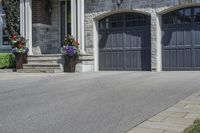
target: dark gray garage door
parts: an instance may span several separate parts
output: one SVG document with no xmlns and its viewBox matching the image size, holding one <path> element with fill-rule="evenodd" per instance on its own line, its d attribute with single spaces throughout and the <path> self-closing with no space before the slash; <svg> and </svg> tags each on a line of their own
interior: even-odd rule
<svg viewBox="0 0 200 133">
<path fill-rule="evenodd" d="M 189 7 L 191 8 L 186 8 L 177 10 L 164 15 L 163 16 L 162 21 L 163 19 L 163 38 L 162 43 L 163 55 L 162 53 L 163 59 L 163 70 L 199 70 L 200 68 L 200 7 Z"/>
<path fill-rule="evenodd" d="M 99 60 L 100 70 L 150 70 L 151 68 L 151 54 L 150 31 L 150 17 L 142 14 L 128 13 L 119 13 L 121 14 L 117 14 L 107 17 L 100 21 L 99 26 Z"/>
</svg>

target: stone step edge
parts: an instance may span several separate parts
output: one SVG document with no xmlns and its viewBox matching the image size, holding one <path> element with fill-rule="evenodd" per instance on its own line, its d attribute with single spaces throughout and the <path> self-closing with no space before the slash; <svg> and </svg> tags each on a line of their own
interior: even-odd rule
<svg viewBox="0 0 200 133">
<path fill-rule="evenodd" d="M 28 57 L 46 57 L 59 56 L 63 56 L 63 54 L 42 54 L 40 55 L 28 55 Z M 79 56 L 94 56 L 91 54 L 86 54 L 88 53 L 84 54 L 80 54 Z"/>
<path fill-rule="evenodd" d="M 59 69 L 18 69 L 17 72 L 20 73 L 63 73 L 63 71 Z"/>
<path fill-rule="evenodd" d="M 37 63 L 39 64 L 36 63 L 34 64 L 23 64 L 23 66 L 60 66 L 60 64 L 51 64 L 53 63 L 47 64 L 41 64 Z"/>
</svg>

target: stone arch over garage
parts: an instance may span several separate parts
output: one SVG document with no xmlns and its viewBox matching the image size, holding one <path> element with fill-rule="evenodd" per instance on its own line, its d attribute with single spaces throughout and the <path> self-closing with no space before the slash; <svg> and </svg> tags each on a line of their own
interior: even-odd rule
<svg viewBox="0 0 200 133">
<path fill-rule="evenodd" d="M 149 13 L 140 11 L 130 10 L 117 10 L 119 11 L 115 11 L 106 13 L 102 13 L 102 14 L 95 17 L 94 17 L 93 21 L 94 21 L 93 25 L 94 31 L 94 49 L 95 61 L 96 71 L 100 70 L 99 69 L 99 65 L 101 65 L 101 70 L 151 70 L 151 45 L 150 32 L 150 28 L 151 18 Z M 134 38 L 133 35 L 134 34 L 139 33 L 138 34 L 143 32 L 145 34 L 141 35 L 140 36 L 141 41 L 145 41 L 141 45 L 145 45 L 146 43 L 148 46 L 148 50 L 143 50 L 147 48 L 143 48 L 146 46 L 137 47 L 142 50 L 135 53 L 133 53 L 134 52 L 134 46 L 132 46 L 132 50 L 132 55 L 134 58 L 134 54 L 139 58 L 143 58 L 134 61 L 137 62 L 137 66 L 131 66 L 131 64 L 128 58 L 128 54 L 130 54 L 130 51 L 126 52 L 125 51 L 122 55 L 126 56 L 127 54 L 127 59 L 125 56 L 124 58 L 126 63 L 124 67 L 118 68 L 113 67 L 102 69 L 102 63 L 100 59 L 101 59 L 99 55 L 103 56 L 102 55 L 102 53 L 100 53 L 99 43 L 101 42 L 99 36 L 102 31 L 106 32 L 110 31 L 109 32 L 108 34 L 112 34 L 112 39 L 115 36 L 113 32 L 118 32 L 121 30 L 124 32 L 122 36 L 121 34 L 121 37 L 127 38 L 126 44 L 128 45 L 128 35 L 126 34 L 131 34 L 132 38 Z M 123 19 L 125 16 L 123 15 L 132 15 L 146 16 L 143 18 L 147 19 L 148 26 L 146 27 L 138 26 L 136 25 L 132 27 L 132 30 L 136 32 L 134 33 L 132 32 L 128 33 L 129 30 L 125 27 L 121 27 L 116 28 L 119 29 L 115 31 L 115 29 L 109 30 L 100 30 L 99 27 L 99 23 L 103 20 L 110 17 L 117 16 L 123 16 Z M 128 48 L 124 48 L 124 51 L 128 50 L 130 48 L 126 47 Z M 148 43 L 144 40 L 148 40 L 149 41 Z M 114 66 L 117 64 L 110 64 Z M 142 39 L 142 36 L 144 38 L 146 39 Z M 112 48 L 116 50 L 117 50 L 113 47 Z M 142 61 L 142 60 L 146 60 L 147 61 Z M 122 28 L 126 28 L 126 32 L 125 29 Z M 140 45 L 140 44 L 138 42 L 138 45 Z M 114 58 L 112 61 L 115 60 Z M 144 30 L 148 29 L 147 30 L 147 31 Z M 116 33 L 116 34 L 120 35 L 117 33 Z M 137 49 L 136 46 L 135 49 Z M 125 23 L 127 22 L 122 22 Z"/>
</svg>

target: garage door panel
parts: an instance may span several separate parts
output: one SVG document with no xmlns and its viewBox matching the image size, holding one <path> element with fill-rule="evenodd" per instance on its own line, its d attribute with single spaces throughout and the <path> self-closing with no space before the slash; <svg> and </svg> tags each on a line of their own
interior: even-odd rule
<svg viewBox="0 0 200 133">
<path fill-rule="evenodd" d="M 178 29 L 177 34 L 177 45 L 179 46 L 183 46 L 184 44 L 184 30 L 182 29 Z"/>
<path fill-rule="evenodd" d="M 142 50 L 141 54 L 141 58 L 142 62 L 141 63 L 142 69 L 147 69 L 148 70 L 149 69 L 150 70 L 147 64 L 150 64 L 151 62 L 151 56 L 148 56 L 151 54 L 149 50 L 145 49 L 143 50 Z"/>
<path fill-rule="evenodd" d="M 170 55 L 169 53 L 170 58 L 169 56 L 170 62 L 170 67 L 175 68 L 177 67 L 177 55 L 176 50 L 170 50 Z"/>
<path fill-rule="evenodd" d="M 192 68 L 192 49 L 185 49 L 185 67 L 188 68 Z"/>
<path fill-rule="evenodd" d="M 126 61 L 125 65 L 126 63 L 126 69 L 131 68 L 132 68 L 131 59 L 132 61 L 132 51 L 126 51 L 125 55 Z"/>
<path fill-rule="evenodd" d="M 123 35 L 123 31 L 115 31 L 117 34 L 117 36 L 116 41 L 117 39 L 117 44 L 116 48 L 123 48 L 123 43 L 124 39 Z"/>
<path fill-rule="evenodd" d="M 111 57 L 112 59 L 111 54 L 112 54 L 110 51 L 105 53 L 106 55 L 106 66 L 104 67 L 108 68 L 111 68 L 111 60 L 112 62 Z"/>
<path fill-rule="evenodd" d="M 118 45 L 117 46 L 118 41 L 117 40 L 118 36 L 117 38 L 117 33 L 112 33 L 112 45 L 113 49 L 116 49 Z"/>
<path fill-rule="evenodd" d="M 198 27 L 195 27 L 194 32 L 194 38 L 195 42 L 194 45 L 196 46 L 200 46 L 200 26 L 196 26 Z"/>
<path fill-rule="evenodd" d="M 195 67 L 200 67 L 200 48 L 196 48 L 195 51 Z"/>
<path fill-rule="evenodd" d="M 99 64 L 101 64 L 100 69 L 104 69 L 105 68 L 106 58 L 106 54 L 102 51 L 98 53 L 102 56 L 99 57 Z"/>
<path fill-rule="evenodd" d="M 112 34 L 107 34 L 106 45 L 105 49 L 106 47 L 106 49 L 110 48 L 111 50 L 112 46 Z"/>
<path fill-rule="evenodd" d="M 184 45 L 187 46 L 191 46 L 192 45 L 191 42 L 191 30 L 188 29 L 184 31 Z"/>
<path fill-rule="evenodd" d="M 186 67 L 185 66 L 185 60 L 184 49 L 178 49 L 177 52 L 177 67 L 182 68 Z"/>
<path fill-rule="evenodd" d="M 106 47 L 107 42 L 106 44 L 107 41 L 107 36 L 108 36 L 106 32 L 104 34 L 102 33 L 99 34 L 99 48 L 101 49 L 105 49 Z"/>
<path fill-rule="evenodd" d="M 138 64 L 137 66 L 138 62 L 138 53 L 135 49 L 135 51 L 132 51 L 131 54 L 131 67 L 134 68 L 138 68 Z"/>
<path fill-rule="evenodd" d="M 123 69 L 123 53 L 119 51 L 116 51 L 112 52 L 112 68 L 118 70 L 119 69 Z"/>
<path fill-rule="evenodd" d="M 172 47 L 170 46 L 176 46 L 177 33 L 175 28 L 168 28 L 170 29 L 166 28 L 168 29 L 164 29 L 164 35 L 163 36 L 164 40 L 163 44 L 164 42 L 164 46 Z"/>
<path fill-rule="evenodd" d="M 166 49 L 164 50 L 163 51 L 163 69 L 166 69 L 170 67 L 170 50 Z"/>
<path fill-rule="evenodd" d="M 126 32 L 125 39 L 125 47 L 128 48 L 140 48 L 145 46 L 148 44 L 145 44 L 145 33 L 143 28 L 143 30 L 139 30 L 131 29 L 132 30 L 128 29 L 131 31 L 124 31 Z"/>
</svg>

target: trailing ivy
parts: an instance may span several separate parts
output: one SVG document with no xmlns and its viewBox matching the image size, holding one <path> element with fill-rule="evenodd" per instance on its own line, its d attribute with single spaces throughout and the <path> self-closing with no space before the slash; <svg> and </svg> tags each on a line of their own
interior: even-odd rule
<svg viewBox="0 0 200 133">
<path fill-rule="evenodd" d="M 20 34 L 20 1 L 18 0 L 5 0 L 4 3 L 5 10 L 6 16 L 7 32 L 9 33 L 6 33 L 10 36 L 14 35 L 15 34 Z"/>
</svg>

